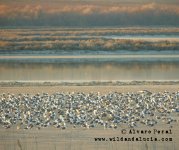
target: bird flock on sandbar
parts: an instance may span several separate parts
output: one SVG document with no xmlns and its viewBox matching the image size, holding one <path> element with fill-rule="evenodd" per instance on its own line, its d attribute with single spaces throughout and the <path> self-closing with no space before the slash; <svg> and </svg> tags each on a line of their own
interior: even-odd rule
<svg viewBox="0 0 179 150">
<path fill-rule="evenodd" d="M 105 129 L 110 128 L 116 129 L 121 126 L 125 126 L 131 128 L 139 127 L 143 125 L 146 126 L 154 126 L 160 122 L 166 124 L 170 124 L 178 122 L 177 118 L 179 110 L 179 92 L 175 92 L 171 93 L 166 91 L 165 92 L 153 93 L 146 90 L 133 93 L 128 93 L 110 92 L 106 94 L 97 93 L 89 92 L 91 93 L 75 92 L 67 93 L 61 92 L 53 94 L 43 93 L 39 93 L 34 95 L 26 94 L 16 94 L 4 93 L 0 94 L 0 126 L 6 128 L 16 127 L 18 129 L 28 129 L 35 128 L 39 129 L 47 127 L 53 127 L 62 129 L 71 128 L 96 128 L 101 127 Z"/>
</svg>

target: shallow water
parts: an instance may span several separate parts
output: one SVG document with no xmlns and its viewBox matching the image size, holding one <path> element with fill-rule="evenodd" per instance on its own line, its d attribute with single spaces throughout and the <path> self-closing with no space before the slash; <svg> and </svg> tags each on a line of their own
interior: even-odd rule
<svg viewBox="0 0 179 150">
<path fill-rule="evenodd" d="M 42 57 L 38 56 L 33 58 L 28 56 L 24 57 L 16 57 L 0 59 L 0 70 L 1 74 L 0 76 L 0 80 L 23 80 L 21 81 L 39 80 L 52 81 L 50 80 L 61 81 L 90 81 L 97 80 L 101 81 L 106 80 L 121 80 L 119 81 L 128 80 L 179 80 L 179 57 L 176 55 L 170 56 L 158 56 L 154 55 L 153 57 L 142 56 L 142 55 L 130 57 L 129 55 L 125 55 L 125 57 L 106 56 L 102 57 L 92 56 L 81 57 L 79 56 L 75 57 L 71 56 L 61 57 L 53 56 L 55 57 Z"/>
<path fill-rule="evenodd" d="M 167 40 L 172 41 L 177 41 L 179 40 L 179 36 L 177 35 L 124 35 L 120 36 L 116 35 L 111 35 L 109 36 L 103 36 L 104 38 L 111 39 L 123 39 L 138 40 L 145 40 L 150 41 L 148 40 L 157 41 Z"/>
</svg>

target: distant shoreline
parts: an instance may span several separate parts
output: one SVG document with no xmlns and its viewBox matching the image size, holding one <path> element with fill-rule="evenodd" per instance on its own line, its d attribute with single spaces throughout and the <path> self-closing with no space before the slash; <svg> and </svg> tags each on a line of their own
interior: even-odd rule
<svg viewBox="0 0 179 150">
<path fill-rule="evenodd" d="M 21 52 L 26 51 L 26 52 L 43 51 L 47 51 L 51 50 L 55 52 L 62 52 L 64 50 L 72 51 L 76 50 L 83 51 L 113 51 L 111 52 L 126 50 L 131 50 L 135 52 L 141 50 L 169 51 L 167 50 L 178 51 L 179 49 L 179 28 L 149 28 L 130 27 L 126 28 L 37 28 L 30 28 L 22 29 L 24 28 L 18 29 L 10 28 L 4 29 L 0 28 L 0 37 L 4 37 L 0 39 L 0 48 L 1 54 L 6 53 L 6 51 L 10 51 L 14 53 L 15 52 L 20 50 Z"/>
<path fill-rule="evenodd" d="M 69 81 L 36 81 L 37 80 L 31 81 L 10 81 L 6 80 L 8 81 L 0 81 L 0 86 L 3 87 L 23 86 L 123 86 L 142 85 L 140 86 L 149 85 L 178 85 L 179 87 L 179 82 L 178 80 L 168 81 L 104 81 Z"/>
<path fill-rule="evenodd" d="M 84 58 L 88 59 L 101 58 L 139 58 L 137 59 L 146 58 L 179 58 L 179 55 L 169 54 L 171 55 L 67 55 L 55 56 L 57 55 L 51 56 L 42 56 L 44 55 L 38 56 L 23 56 L 25 55 L 21 56 L 20 55 L 14 56 L 0 56 L 0 59 L 40 59 L 38 58 L 45 59 L 53 59 L 57 58 L 64 59 L 70 58 L 75 59 L 80 58 L 78 59 L 83 58 L 84 60 Z"/>
</svg>

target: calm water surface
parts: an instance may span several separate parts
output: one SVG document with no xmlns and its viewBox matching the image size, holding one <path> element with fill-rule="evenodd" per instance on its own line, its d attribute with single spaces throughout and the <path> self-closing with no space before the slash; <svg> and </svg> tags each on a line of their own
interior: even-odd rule
<svg viewBox="0 0 179 150">
<path fill-rule="evenodd" d="M 84 81 L 101 80 L 99 81 L 108 80 L 179 80 L 179 56 L 175 55 L 171 55 L 171 57 L 168 55 L 162 56 L 164 55 L 158 56 L 154 55 L 154 57 L 145 55 L 146 56 L 138 55 L 133 57 L 129 55 L 124 57 L 120 56 L 112 57 L 110 56 L 100 57 L 93 56 L 89 57 L 81 57 L 79 56 L 75 58 L 69 57 L 60 57 L 50 58 L 46 57 L 44 58 L 39 56 L 36 58 L 28 58 L 28 56 L 25 58 L 21 57 L 7 58 L 0 57 L 0 81 L 11 80 L 32 81 L 36 80 L 47 81 L 51 80 L 60 81 Z"/>
</svg>

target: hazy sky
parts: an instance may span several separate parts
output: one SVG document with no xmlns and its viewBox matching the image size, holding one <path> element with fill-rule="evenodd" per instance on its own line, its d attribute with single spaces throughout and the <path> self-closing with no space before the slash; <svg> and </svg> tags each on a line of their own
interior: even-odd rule
<svg viewBox="0 0 179 150">
<path fill-rule="evenodd" d="M 0 26 L 49 26 L 135 26 L 139 25 L 146 26 L 146 25 L 155 26 L 161 25 L 168 26 L 179 26 L 179 0 L 63 0 L 14 0 L 0 0 Z"/>
</svg>

